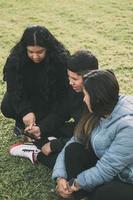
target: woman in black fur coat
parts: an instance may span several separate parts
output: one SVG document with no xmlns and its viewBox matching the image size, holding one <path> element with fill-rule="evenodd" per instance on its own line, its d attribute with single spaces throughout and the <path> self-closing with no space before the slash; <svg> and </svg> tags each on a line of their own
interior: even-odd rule
<svg viewBox="0 0 133 200">
<path fill-rule="evenodd" d="M 60 106 L 64 100 L 68 90 L 67 65 L 67 60 L 69 56 L 69 52 L 65 48 L 44 26 L 35 25 L 26 28 L 20 40 L 12 49 L 4 67 L 4 80 L 7 84 L 7 90 L 4 96 L 1 106 L 1 110 L 4 116 L 8 118 L 13 118 L 15 121 L 15 133 L 18 134 L 24 129 L 28 130 L 32 129 L 35 125 L 39 124 L 43 119 L 43 131 L 48 132 L 50 127 L 50 131 L 54 130 L 65 120 L 57 116 L 58 112 Z M 36 134 L 36 138 L 39 139 L 40 137 L 40 133 Z"/>
</svg>

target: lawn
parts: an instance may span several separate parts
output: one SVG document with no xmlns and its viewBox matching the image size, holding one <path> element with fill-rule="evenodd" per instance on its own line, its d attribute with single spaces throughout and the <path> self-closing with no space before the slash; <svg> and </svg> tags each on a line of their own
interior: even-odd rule
<svg viewBox="0 0 133 200">
<path fill-rule="evenodd" d="M 121 90 L 122 93 L 133 94 L 133 13 L 133 5 L 132 0 L 53 0 L 7 0 L 9 1 L 0 0 L 0 70 L 0 100 L 1 102 L 6 86 L 2 79 L 2 73 L 3 67 L 10 50 L 20 38 L 25 28 L 29 25 L 38 24 L 46 26 L 70 51 L 72 54 L 75 50 L 86 48 L 92 51 L 97 56 L 101 68 L 113 69 L 119 81 Z M 3 200 L 52 200 L 50 199 L 56 200 L 60 199 L 50 190 L 55 186 L 51 180 L 51 171 L 47 168 L 41 165 L 32 165 L 29 160 L 11 157 L 8 152 L 9 146 L 18 140 L 13 134 L 14 121 L 4 118 L 0 112 L 0 192 L 0 199 Z"/>
</svg>

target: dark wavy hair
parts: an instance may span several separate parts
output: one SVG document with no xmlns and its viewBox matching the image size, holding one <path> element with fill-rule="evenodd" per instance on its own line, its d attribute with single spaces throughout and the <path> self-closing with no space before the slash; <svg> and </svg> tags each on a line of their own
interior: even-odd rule
<svg viewBox="0 0 133 200">
<path fill-rule="evenodd" d="M 68 50 L 66 50 L 62 43 L 57 40 L 50 32 L 48 29 L 43 26 L 38 25 L 34 25 L 26 28 L 24 32 L 20 41 L 13 49 L 14 50 L 17 48 L 19 48 L 19 52 L 21 53 L 23 52 L 27 52 L 26 47 L 31 45 L 32 46 L 36 46 L 34 45 L 40 46 L 46 48 L 47 52 L 47 55 L 52 58 L 56 63 L 56 60 L 60 60 L 58 61 L 63 62 L 64 57 L 62 56 L 66 56 L 66 55 L 68 52 Z"/>
<path fill-rule="evenodd" d="M 93 54 L 88 50 L 82 49 L 84 50 L 79 50 L 74 53 L 69 59 L 68 64 L 68 70 L 69 70 L 78 74 L 79 75 L 83 75 L 87 73 L 91 70 L 95 70 L 98 69 L 98 60 L 94 54 Z"/>
<path fill-rule="evenodd" d="M 92 131 L 99 123 L 99 121 L 101 117 L 106 117 L 111 114 L 118 101 L 119 95 L 119 85 L 117 80 L 113 72 L 109 70 L 95 70 L 90 72 L 86 75 L 84 83 L 84 87 L 88 94 L 89 94 L 90 100 L 91 110 L 92 108 L 93 113 L 86 112 L 85 114 L 79 123 L 75 131 L 75 133 L 79 140 L 83 143 L 87 145 L 88 144 L 88 140 Z"/>
<path fill-rule="evenodd" d="M 21 81 L 22 83 L 22 75 L 23 69 L 27 67 L 27 63 L 31 62 L 27 54 L 27 46 L 36 46 L 34 45 L 40 46 L 46 48 L 46 55 L 45 60 L 41 62 L 42 66 L 44 61 L 46 67 L 44 69 L 46 75 L 47 72 L 47 81 L 44 82 L 48 84 L 43 84 L 44 79 L 44 75 L 43 72 L 41 76 L 42 82 L 42 87 L 43 87 L 42 91 L 45 91 L 46 97 L 48 97 L 50 93 L 53 92 L 53 96 L 56 96 L 57 88 L 55 91 L 54 89 L 51 91 L 51 88 L 56 88 L 56 75 L 59 74 L 60 78 L 60 82 L 63 81 L 64 85 L 64 87 L 68 85 L 67 75 L 67 71 L 66 66 L 67 68 L 67 62 L 69 55 L 69 51 L 64 47 L 62 43 L 57 40 L 50 32 L 48 29 L 43 26 L 38 25 L 34 25 L 26 28 L 20 40 L 11 50 L 8 60 L 13 59 L 15 63 L 16 62 L 18 63 L 17 68 L 17 73 L 18 73 L 17 77 L 18 87 L 18 91 L 20 91 L 22 86 Z M 5 65 L 3 73 L 4 73 L 4 80 L 6 80 L 6 70 L 7 72 L 6 65 Z"/>
<path fill-rule="evenodd" d="M 117 80 L 113 72 L 108 70 L 97 70 L 91 72 L 85 77 L 84 86 L 85 89 L 88 93 L 90 97 L 90 102 L 92 111 L 96 114 L 100 116 L 102 116 L 109 115 L 113 110 L 118 100 L 119 89 L 119 85 Z"/>
</svg>

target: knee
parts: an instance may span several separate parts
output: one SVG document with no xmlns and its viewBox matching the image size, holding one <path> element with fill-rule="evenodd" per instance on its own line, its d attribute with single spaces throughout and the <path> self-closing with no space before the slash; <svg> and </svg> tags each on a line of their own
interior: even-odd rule
<svg viewBox="0 0 133 200">
<path fill-rule="evenodd" d="M 0 106 L 2 114 L 3 114 L 6 118 L 8 114 L 7 111 L 4 100 L 1 102 L 1 108 Z"/>
<path fill-rule="evenodd" d="M 8 104 L 7 100 L 4 98 L 1 103 L 1 107 L 0 108 L 3 115 L 8 118 L 12 118 L 13 113 L 12 112 L 10 106 Z"/>
<path fill-rule="evenodd" d="M 68 145 L 65 149 L 65 154 L 66 158 L 68 155 L 69 159 L 71 155 L 72 158 L 74 155 L 74 159 L 75 158 L 79 157 L 83 152 L 84 154 L 84 146 L 82 144 L 78 143 L 74 142 L 76 143 L 72 143 Z"/>
<path fill-rule="evenodd" d="M 110 182 L 100 186 L 95 190 L 94 195 L 92 199 L 95 200 L 101 200 L 99 199 L 106 200 L 119 199 L 120 195 L 119 190 L 121 188 L 118 188 L 116 183 L 113 181 L 111 182 Z"/>
</svg>

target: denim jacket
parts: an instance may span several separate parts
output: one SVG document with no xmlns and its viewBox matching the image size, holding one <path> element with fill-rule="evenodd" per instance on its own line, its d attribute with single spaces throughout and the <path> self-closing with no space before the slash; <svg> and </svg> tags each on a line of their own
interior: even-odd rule
<svg viewBox="0 0 133 200">
<path fill-rule="evenodd" d="M 114 109 L 112 113 L 106 118 L 101 118 L 98 126 L 92 131 L 91 136 L 91 141 L 92 147 L 95 153 L 99 159 L 94 167 L 88 169 L 84 171 L 77 175 L 77 180 L 81 187 L 86 190 L 92 190 L 97 186 L 110 181 L 117 175 L 121 181 L 127 182 L 133 184 L 133 96 L 128 96 L 120 95 L 119 100 Z M 53 171 L 52 178 L 54 179 L 58 177 L 63 177 L 67 179 L 67 175 L 64 162 L 64 158 L 65 146 L 59 155 L 56 161 Z M 72 137 L 70 141 L 66 145 L 66 146 L 74 142 L 78 142 L 75 137 Z"/>
</svg>

